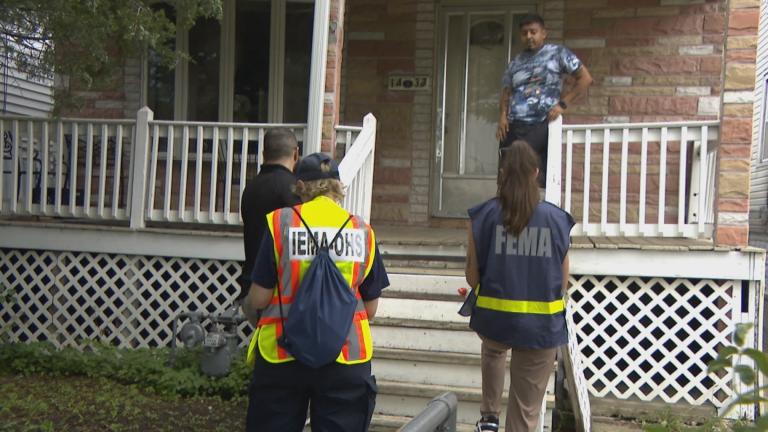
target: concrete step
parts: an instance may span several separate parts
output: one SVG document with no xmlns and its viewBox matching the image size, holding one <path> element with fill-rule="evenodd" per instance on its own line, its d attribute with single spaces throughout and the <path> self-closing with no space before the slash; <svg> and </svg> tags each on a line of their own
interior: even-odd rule
<svg viewBox="0 0 768 432">
<path fill-rule="evenodd" d="M 471 354 L 463 353 L 445 353 L 426 351 L 380 348 L 376 347 L 372 366 L 374 374 L 384 380 L 420 384 L 469 387 L 474 388 L 481 388 L 480 353 Z M 505 379 L 509 380 L 507 372 Z"/>
<path fill-rule="evenodd" d="M 463 300 L 457 293 L 458 287 L 468 287 L 462 267 L 462 271 L 447 271 L 440 274 L 424 273 L 428 270 L 420 269 L 403 269 L 399 271 L 411 271 L 411 273 L 406 273 L 389 271 L 390 286 L 382 292 L 385 298 L 403 298 L 421 300 L 430 300 L 449 301 L 460 305 Z"/>
</svg>

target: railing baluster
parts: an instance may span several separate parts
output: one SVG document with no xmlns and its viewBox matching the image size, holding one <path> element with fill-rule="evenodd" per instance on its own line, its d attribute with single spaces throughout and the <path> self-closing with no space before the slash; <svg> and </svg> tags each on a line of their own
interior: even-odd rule
<svg viewBox="0 0 768 432">
<path fill-rule="evenodd" d="M 345 150 L 345 155 L 348 153 L 353 141 L 352 140 L 352 133 L 351 131 L 347 131 L 346 133 Z"/>
<path fill-rule="evenodd" d="M 214 223 L 214 217 L 216 208 L 217 182 L 218 146 L 219 148 L 218 137 L 219 133 L 218 128 L 214 125 L 212 135 L 211 172 L 210 184 L 209 209 L 209 221 Z"/>
<path fill-rule="evenodd" d="M 608 197 L 609 175 L 610 167 L 609 163 L 610 151 L 610 128 L 605 128 L 603 136 L 603 148 L 602 171 L 602 189 L 601 212 L 601 231 L 603 235 L 607 234 L 608 204 Z"/>
<path fill-rule="evenodd" d="M 4 170 L 5 172 L 5 120 L 0 117 L 0 137 L 2 148 L 2 152 L 0 152 L 0 215 L 5 211 L 4 201 L 5 175 Z"/>
<path fill-rule="evenodd" d="M 105 201 L 106 181 L 107 171 L 106 171 L 108 147 L 108 138 L 109 130 L 107 124 L 103 124 L 101 134 L 101 153 L 99 182 L 98 199 L 98 215 L 103 218 L 105 217 Z"/>
<path fill-rule="evenodd" d="M 260 172 L 263 162 L 264 139 L 265 132 L 264 128 L 258 128 L 258 139 L 257 166 L 257 172 Z"/>
<path fill-rule="evenodd" d="M 677 218 L 678 224 L 677 235 L 682 235 L 685 227 L 686 201 L 686 193 L 687 167 L 687 135 L 688 127 L 682 126 L 679 144 L 680 145 L 679 162 L 678 187 L 678 213 Z"/>
<path fill-rule="evenodd" d="M 62 214 L 62 196 L 64 191 L 63 184 L 63 162 L 65 147 L 64 126 L 61 120 L 57 124 L 56 153 L 57 151 L 56 161 L 55 187 L 54 212 L 57 216 Z"/>
<path fill-rule="evenodd" d="M 157 176 L 159 144 L 159 125 L 155 123 L 152 127 L 152 144 L 150 162 L 150 172 L 147 203 L 146 214 L 148 219 L 153 221 L 152 214 L 154 209 L 155 191 Z"/>
<path fill-rule="evenodd" d="M 84 212 L 85 216 L 90 216 L 90 203 L 92 182 L 93 166 L 93 124 L 89 122 L 86 129 L 87 136 L 86 139 L 86 150 L 85 175 L 85 187 L 83 203 L 84 205 Z"/>
<path fill-rule="evenodd" d="M 112 212 L 113 218 L 117 219 L 118 217 L 119 202 L 121 194 L 120 195 L 122 159 L 122 142 L 123 126 L 119 123 L 116 128 L 115 157 L 113 183 Z"/>
<path fill-rule="evenodd" d="M 639 234 L 645 234 L 645 216 L 646 194 L 647 157 L 648 133 L 648 128 L 644 127 L 642 130 L 641 139 L 641 157 L 640 178 L 639 217 L 638 221 L 639 227 Z"/>
<path fill-rule="evenodd" d="M 46 215 L 50 213 L 47 204 L 48 197 L 47 196 L 48 181 L 49 145 L 49 141 L 48 120 L 42 121 L 41 139 L 42 161 L 40 177 L 40 206 L 42 213 Z"/>
<path fill-rule="evenodd" d="M 76 209 L 77 182 L 78 160 L 79 134 L 79 126 L 77 122 L 73 122 L 71 128 L 71 146 L 70 171 L 69 210 L 71 215 L 74 216 L 77 214 Z"/>
<path fill-rule="evenodd" d="M 193 218 L 194 222 L 200 222 L 201 196 L 202 173 L 203 161 L 203 130 L 202 126 L 198 126 L 196 130 L 197 135 L 196 138 L 196 166 L 195 189 L 195 204 L 193 212 Z"/>
<path fill-rule="evenodd" d="M 572 181 L 573 167 L 573 130 L 568 130 L 566 138 L 566 164 L 565 187 L 565 193 L 564 208 L 566 212 L 571 212 Z"/>
<path fill-rule="evenodd" d="M 11 209 L 11 213 L 17 213 L 18 207 L 18 200 L 19 178 L 18 180 L 19 172 L 19 129 L 18 120 L 13 120 L 12 125 L 12 134 L 11 139 L 12 143 L 11 147 L 12 151 L 11 164 L 12 162 L 11 173 L 11 203 L 10 201 Z"/>
<path fill-rule="evenodd" d="M 238 214 L 240 211 L 240 204 L 242 200 L 243 192 L 245 188 L 246 183 L 247 169 L 248 158 L 249 136 L 249 130 L 247 127 L 243 127 L 242 132 L 241 160 L 240 167 L 239 195 L 237 203 L 238 209 Z"/>
<path fill-rule="evenodd" d="M 233 165 L 233 158 L 234 132 L 232 127 L 228 127 L 227 132 L 227 140 L 225 174 L 225 178 L 224 212 L 224 222 L 228 224 L 231 205 L 231 189 Z"/>
<path fill-rule="evenodd" d="M 181 157 L 181 161 L 179 185 L 179 199 L 178 203 L 179 219 L 182 221 L 186 221 L 186 197 L 188 173 L 189 151 L 189 126 L 185 124 L 182 128 Z"/>
<path fill-rule="evenodd" d="M 714 174 L 709 172 L 709 168 L 707 159 L 708 145 L 708 126 L 701 126 L 700 160 L 699 179 L 698 220 L 698 234 L 700 235 L 705 232 L 704 226 L 705 220 L 705 207 L 707 198 L 706 183 L 709 176 Z"/>
<path fill-rule="evenodd" d="M 32 213 L 33 182 L 34 172 L 34 156 L 35 152 L 34 139 L 34 126 L 32 120 L 27 120 L 27 167 L 26 186 L 25 209 L 28 213 Z"/>
<path fill-rule="evenodd" d="M 582 222 L 584 231 L 588 233 L 589 217 L 590 182 L 591 166 L 591 129 L 587 129 L 585 132 L 584 163 L 583 188 L 583 195 Z"/>
<path fill-rule="evenodd" d="M 629 133 L 629 128 L 624 128 L 622 132 L 621 166 L 620 191 L 620 210 L 619 221 L 621 234 L 626 234 L 627 206 L 627 187 L 628 165 L 628 155 Z"/>
<path fill-rule="evenodd" d="M 668 136 L 668 127 L 662 127 L 661 132 L 660 146 L 659 163 L 659 186 L 658 209 L 658 222 L 659 234 L 662 234 L 665 221 L 666 191 L 667 154 Z"/>
<path fill-rule="evenodd" d="M 173 175 L 174 145 L 174 126 L 169 124 L 167 127 L 166 163 L 166 170 L 164 178 L 165 182 L 164 186 L 163 209 L 163 217 L 165 221 L 171 221 L 171 216 L 170 212 L 171 208 Z"/>
</svg>

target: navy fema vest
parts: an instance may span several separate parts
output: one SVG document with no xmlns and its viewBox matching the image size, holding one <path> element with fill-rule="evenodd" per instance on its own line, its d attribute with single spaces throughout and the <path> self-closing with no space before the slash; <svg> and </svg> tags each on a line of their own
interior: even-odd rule
<svg viewBox="0 0 768 432">
<path fill-rule="evenodd" d="M 480 335 L 515 348 L 524 349 L 543 349 L 556 347 L 568 343 L 562 289 L 562 263 L 570 246 L 570 232 L 575 223 L 571 215 L 551 203 L 540 201 L 526 228 L 517 236 L 507 233 L 503 225 L 500 202 L 496 197 L 469 210 L 479 267 L 480 285 L 478 298 L 469 326 Z"/>
</svg>

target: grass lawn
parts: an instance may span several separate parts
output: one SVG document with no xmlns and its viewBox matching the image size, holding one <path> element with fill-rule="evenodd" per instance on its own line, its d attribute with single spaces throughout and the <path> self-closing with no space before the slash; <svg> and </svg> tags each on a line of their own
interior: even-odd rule
<svg viewBox="0 0 768 432">
<path fill-rule="evenodd" d="M 229 432 L 244 430 L 247 399 L 241 396 L 228 401 L 217 398 L 186 398 L 162 396 L 133 386 L 120 384 L 105 378 L 94 378 L 74 376 L 61 376 L 0 374 L 0 432 L 65 431 L 225 431 Z"/>
</svg>

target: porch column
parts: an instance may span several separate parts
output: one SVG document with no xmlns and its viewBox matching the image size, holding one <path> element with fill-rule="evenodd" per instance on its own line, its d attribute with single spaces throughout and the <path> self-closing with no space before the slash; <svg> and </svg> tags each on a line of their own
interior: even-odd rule
<svg viewBox="0 0 768 432">
<path fill-rule="evenodd" d="M 307 154 L 320 151 L 321 147 L 325 87 L 327 52 L 329 30 L 330 0 L 316 0 L 315 3 L 310 82 L 308 108 L 308 122 L 306 135 L 304 139 L 304 153 Z"/>
<path fill-rule="evenodd" d="M 725 25 L 726 45 L 724 64 L 724 80 L 722 96 L 722 115 L 720 141 L 717 151 L 718 160 L 716 198 L 716 220 L 715 241 L 717 245 L 736 246 L 746 246 L 748 242 L 749 225 L 748 221 L 750 182 L 750 166 L 753 135 L 753 107 L 755 80 L 755 58 L 760 4 L 759 0 L 749 0 L 738 2 L 729 2 Z"/>
</svg>

